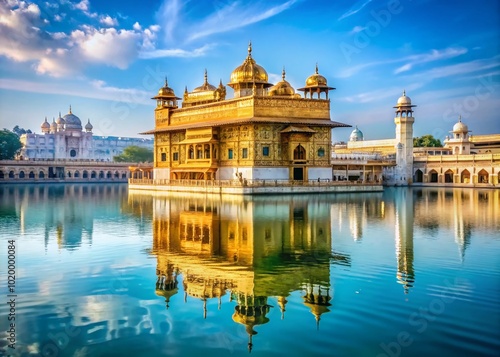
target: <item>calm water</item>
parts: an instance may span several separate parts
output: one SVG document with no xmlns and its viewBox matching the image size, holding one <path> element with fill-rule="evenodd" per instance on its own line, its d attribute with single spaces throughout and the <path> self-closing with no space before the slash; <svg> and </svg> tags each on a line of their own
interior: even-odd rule
<svg viewBox="0 0 500 357">
<path fill-rule="evenodd" d="M 12 356 L 203 356 L 245 355 L 264 356 L 389 356 L 498 355 L 500 348 L 500 190 L 444 189 L 387 189 L 384 193 L 211 198 L 203 195 L 159 196 L 127 191 L 127 185 L 52 185 L 0 186 L 0 216 L 1 252 L 0 289 L 3 300 L 7 302 L 7 240 L 16 239 L 16 349 Z M 9 305 L 0 304 L 1 345 L 5 348 Z"/>
</svg>

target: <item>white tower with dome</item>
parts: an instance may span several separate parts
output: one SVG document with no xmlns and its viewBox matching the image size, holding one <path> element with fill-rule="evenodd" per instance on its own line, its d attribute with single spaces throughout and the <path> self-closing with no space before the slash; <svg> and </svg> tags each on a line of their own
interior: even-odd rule
<svg viewBox="0 0 500 357">
<path fill-rule="evenodd" d="M 466 155 L 470 154 L 471 144 L 468 126 L 462 122 L 460 115 L 459 117 L 459 121 L 453 126 L 453 130 L 451 132 L 451 137 L 447 136 L 444 142 L 445 146 L 451 148 L 454 155 L 461 155 L 466 154 Z"/>
<path fill-rule="evenodd" d="M 411 100 L 403 90 L 403 95 L 399 98 L 395 107 L 396 109 L 396 116 L 394 120 L 396 127 L 395 148 L 396 146 L 396 166 L 393 179 L 393 184 L 404 186 L 411 184 L 413 180 L 413 122 L 414 124 L 413 109 L 411 109 L 416 106 L 411 104 Z"/>
</svg>

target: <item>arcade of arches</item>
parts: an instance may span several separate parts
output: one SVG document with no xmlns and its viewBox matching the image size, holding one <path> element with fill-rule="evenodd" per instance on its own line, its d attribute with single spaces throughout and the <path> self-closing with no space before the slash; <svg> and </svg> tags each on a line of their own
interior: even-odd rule
<svg viewBox="0 0 500 357">
<path fill-rule="evenodd" d="M 127 182 L 129 175 L 129 171 L 128 166 L 120 163 L 107 163 L 103 165 L 90 162 L 74 162 L 68 163 L 64 161 L 28 161 L 10 160 L 8 161 L 3 161 L 0 167 L 0 182 L 5 181 L 21 181 L 32 182 L 49 181 L 80 182 L 91 181 L 114 182 Z"/>
<path fill-rule="evenodd" d="M 472 167 L 458 167 L 453 168 L 447 167 L 414 167 L 414 183 L 434 183 L 467 184 L 475 185 L 476 184 L 483 184 L 498 185 L 499 181 L 498 172 L 500 168 L 492 166 L 490 167 Z"/>
</svg>

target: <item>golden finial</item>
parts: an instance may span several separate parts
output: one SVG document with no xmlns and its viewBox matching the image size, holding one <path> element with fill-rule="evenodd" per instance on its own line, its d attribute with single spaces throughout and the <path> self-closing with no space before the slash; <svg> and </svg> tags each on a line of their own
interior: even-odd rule
<svg viewBox="0 0 500 357">
<path fill-rule="evenodd" d="M 223 87 L 222 79 L 220 79 L 219 87 Z"/>
<path fill-rule="evenodd" d="M 285 68 L 283 65 L 282 76 L 282 80 L 285 80 L 285 74 L 286 76 Z"/>
<path fill-rule="evenodd" d="M 318 63 L 316 63 L 315 70 L 315 74 L 318 74 Z"/>
<path fill-rule="evenodd" d="M 69 114 L 72 114 L 72 109 L 70 104 L 69 109 Z"/>
<path fill-rule="evenodd" d="M 249 41 L 248 50 L 248 57 L 251 57 L 252 47 L 251 41 Z"/>
<path fill-rule="evenodd" d="M 168 87 L 168 83 L 167 76 L 165 76 L 165 87 Z"/>
<path fill-rule="evenodd" d="M 208 85 L 208 79 L 207 70 L 205 67 L 204 78 L 204 85 Z"/>
<path fill-rule="evenodd" d="M 187 86 L 186 84 L 184 93 L 186 93 L 187 95 L 188 91 Z"/>
</svg>

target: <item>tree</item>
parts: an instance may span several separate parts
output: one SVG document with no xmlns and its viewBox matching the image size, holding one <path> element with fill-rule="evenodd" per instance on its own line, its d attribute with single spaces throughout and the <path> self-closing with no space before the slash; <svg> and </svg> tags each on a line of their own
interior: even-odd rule
<svg viewBox="0 0 500 357">
<path fill-rule="evenodd" d="M 125 148 L 122 154 L 113 157 L 114 162 L 152 162 L 154 157 L 153 151 L 149 149 L 137 146 L 132 145 Z"/>
<path fill-rule="evenodd" d="M 9 160 L 13 159 L 18 152 L 22 147 L 22 143 L 21 143 L 17 134 L 6 129 L 3 129 L 0 133 L 0 160 Z"/>
<path fill-rule="evenodd" d="M 440 140 L 433 137 L 432 135 L 428 134 L 429 135 L 424 135 L 421 137 L 415 137 L 413 140 L 413 146 L 416 147 L 442 147 L 441 141 Z"/>
</svg>

